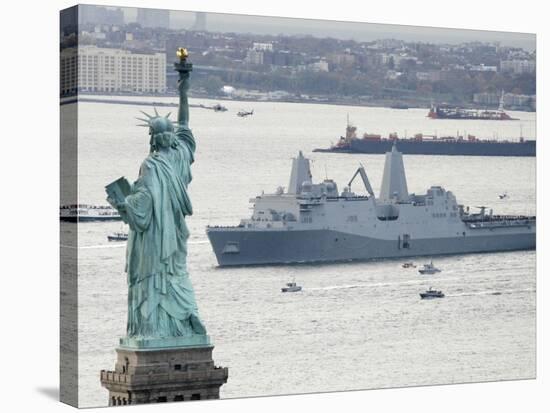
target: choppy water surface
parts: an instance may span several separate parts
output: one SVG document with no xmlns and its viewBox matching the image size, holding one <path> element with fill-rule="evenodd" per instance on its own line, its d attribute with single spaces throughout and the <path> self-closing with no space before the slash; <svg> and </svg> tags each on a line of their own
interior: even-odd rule
<svg viewBox="0 0 550 413">
<path fill-rule="evenodd" d="M 230 111 L 218 114 L 204 109 L 191 109 L 191 124 L 198 146 L 190 191 L 196 215 L 187 218 L 191 234 L 188 263 L 201 313 L 215 346 L 214 355 L 216 364 L 229 367 L 229 382 L 220 389 L 222 398 L 263 395 L 526 378 L 535 377 L 535 251 L 443 257 L 434 260 L 443 273 L 423 277 L 413 269 L 403 269 L 398 261 L 219 269 L 203 228 L 208 224 L 232 225 L 250 214 L 249 198 L 288 184 L 291 158 L 301 149 L 313 160 L 312 171 L 315 179 L 334 178 L 342 189 L 359 163 L 364 163 L 376 193 L 379 189 L 384 156 L 310 153 L 314 147 L 326 147 L 344 132 L 347 112 L 361 132 L 433 133 L 455 135 L 457 130 L 483 137 L 518 137 L 521 123 L 525 137 L 534 138 L 535 114 L 512 113 L 522 121 L 509 122 L 429 120 L 425 111 L 298 104 L 224 102 Z M 107 405 L 107 392 L 99 384 L 99 370 L 113 368 L 118 338 L 126 333 L 126 277 L 123 271 L 125 244 L 107 242 L 107 234 L 121 229 L 121 223 L 90 223 L 79 226 L 79 334 L 80 400 L 83 406 Z M 431 185 L 441 185 L 455 193 L 459 202 L 468 205 L 489 205 L 498 213 L 535 214 L 535 158 L 404 156 L 410 192 L 422 193 Z M 147 129 L 134 126 L 141 106 L 82 103 L 79 108 L 79 201 L 104 204 L 104 185 L 123 175 L 135 180 L 140 163 L 148 152 Z M 445 291 L 446 299 L 422 301 L 417 294 L 430 286 Z M 294 277 L 304 288 L 300 293 L 282 294 L 279 288 Z M 237 110 L 255 108 L 253 117 L 237 118 Z M 507 190 L 510 199 L 499 200 L 497 195 Z M 63 224 L 63 231 L 71 231 L 75 224 Z M 193 103 L 215 103 L 202 100 Z"/>
</svg>

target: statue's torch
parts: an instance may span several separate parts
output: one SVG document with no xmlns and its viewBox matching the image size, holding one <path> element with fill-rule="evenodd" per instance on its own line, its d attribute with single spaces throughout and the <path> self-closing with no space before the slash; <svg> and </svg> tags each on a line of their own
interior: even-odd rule
<svg viewBox="0 0 550 413">
<path fill-rule="evenodd" d="M 175 70 L 179 72 L 180 74 L 180 78 L 181 80 L 183 74 L 187 74 L 191 71 L 193 66 L 191 63 L 187 63 L 187 59 L 189 55 L 189 54 L 186 48 L 184 48 L 180 47 L 179 49 L 178 47 L 176 54 L 179 59 L 179 62 L 174 63 Z"/>
<path fill-rule="evenodd" d="M 178 85 L 179 99 L 178 122 L 179 125 L 187 125 L 189 120 L 189 109 L 188 105 L 187 92 L 189 88 L 189 79 L 193 66 L 192 64 L 187 62 L 187 59 L 189 55 L 187 49 L 179 47 L 177 50 L 176 54 L 180 61 L 173 64 L 175 69 L 179 74 Z"/>
</svg>

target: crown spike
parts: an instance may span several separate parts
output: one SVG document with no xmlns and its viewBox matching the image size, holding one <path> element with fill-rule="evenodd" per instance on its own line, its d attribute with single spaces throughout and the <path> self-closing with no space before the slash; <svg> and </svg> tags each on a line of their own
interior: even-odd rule
<svg viewBox="0 0 550 413">
<path fill-rule="evenodd" d="M 154 117 L 150 115 L 145 112 L 140 110 L 141 114 L 142 113 L 150 119 L 151 119 Z"/>
<path fill-rule="evenodd" d="M 156 116 L 157 116 L 158 118 L 159 114 L 157 110 L 155 106 L 154 109 L 153 107 Z"/>
<path fill-rule="evenodd" d="M 135 119 L 148 123 L 149 123 L 149 120 L 147 119 L 136 117 Z"/>
<path fill-rule="evenodd" d="M 165 119 L 166 117 L 168 119 L 171 114 L 171 112 L 167 112 L 169 113 L 165 115 Z"/>
</svg>

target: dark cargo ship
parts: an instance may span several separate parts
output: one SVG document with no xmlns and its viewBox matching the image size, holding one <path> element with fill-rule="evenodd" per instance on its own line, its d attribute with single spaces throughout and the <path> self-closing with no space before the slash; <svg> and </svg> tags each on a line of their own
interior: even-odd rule
<svg viewBox="0 0 550 413">
<path fill-rule="evenodd" d="M 464 119 L 475 120 L 518 120 L 511 117 L 502 109 L 496 110 L 481 110 L 461 108 L 453 107 L 445 105 L 435 106 L 434 104 L 431 108 L 427 116 L 433 119 L 449 119 L 460 120 Z"/>
<path fill-rule="evenodd" d="M 325 149 L 318 148 L 313 150 L 316 152 L 383 154 L 390 151 L 394 143 L 402 154 L 441 155 L 488 156 L 522 156 L 532 157 L 536 156 L 536 140 L 525 140 L 520 137 L 519 141 L 499 140 L 479 139 L 472 135 L 452 137 L 443 137 L 425 136 L 417 133 L 413 138 L 400 139 L 395 133 L 390 134 L 388 138 L 383 138 L 377 134 L 364 134 L 362 138 L 356 137 L 356 127 L 348 124 L 345 137 L 341 137 L 337 144 Z"/>
<path fill-rule="evenodd" d="M 504 110 L 504 92 L 502 92 L 499 106 L 497 110 L 491 110 L 487 109 L 483 110 L 477 109 L 470 109 L 448 106 L 450 105 L 432 105 L 427 117 L 434 119 L 473 120 L 518 120 L 508 115 Z"/>
</svg>

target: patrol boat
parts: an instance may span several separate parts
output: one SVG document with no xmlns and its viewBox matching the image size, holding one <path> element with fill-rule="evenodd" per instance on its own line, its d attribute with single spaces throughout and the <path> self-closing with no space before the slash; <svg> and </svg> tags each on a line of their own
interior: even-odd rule
<svg viewBox="0 0 550 413">
<path fill-rule="evenodd" d="M 423 293 L 420 293 L 421 300 L 422 299 L 440 298 L 444 298 L 445 296 L 442 291 L 438 290 L 433 290 L 432 287 L 428 287 L 430 288 Z"/>
<path fill-rule="evenodd" d="M 376 259 L 534 249 L 536 244 L 536 216 L 495 215 L 484 207 L 479 213 L 472 213 L 457 202 L 454 194 L 440 186 L 432 186 L 423 195 L 409 194 L 407 185 L 402 155 L 394 145 L 386 155 L 380 194 L 375 196 L 364 167 L 360 166 L 341 193 L 333 180 L 327 179 L 320 183 L 313 183 L 308 159 L 300 152 L 293 162 L 288 190 L 279 189 L 273 194 L 262 194 L 250 200 L 254 204 L 252 217 L 241 220 L 239 225 L 230 227 L 208 226 L 206 231 L 220 266 L 232 266 L 323 262 Z M 367 195 L 359 195 L 353 192 L 351 186 L 357 175 L 362 179 Z"/>
<path fill-rule="evenodd" d="M 438 268 L 434 266 L 433 262 L 431 262 L 426 264 L 425 264 L 417 271 L 421 274 L 433 274 L 437 273 L 442 271 Z"/>
<path fill-rule="evenodd" d="M 302 287 L 297 285 L 295 282 L 290 282 L 285 284 L 287 285 L 280 290 L 283 292 L 298 292 L 302 290 Z"/>
</svg>

